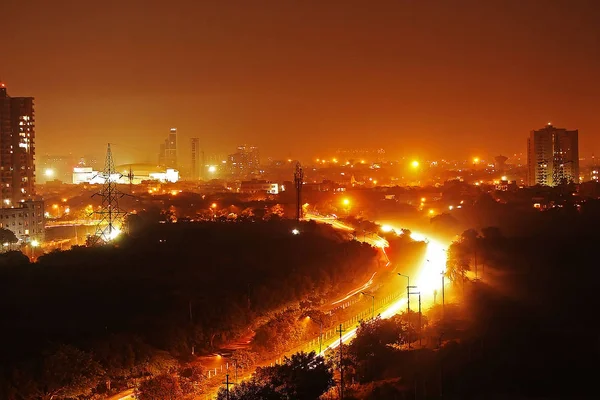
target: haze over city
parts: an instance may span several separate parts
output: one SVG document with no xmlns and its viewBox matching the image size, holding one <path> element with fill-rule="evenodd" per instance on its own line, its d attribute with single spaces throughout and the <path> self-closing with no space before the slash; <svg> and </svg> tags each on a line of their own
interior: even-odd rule
<svg viewBox="0 0 600 400">
<path fill-rule="evenodd" d="M 0 0 L 0 324 L 4 338 L 0 352 L 0 400 L 483 400 L 597 399 L 598 342 L 600 210 L 599 108 L 600 104 L 600 1 L 518 0 L 171 0 L 42 1 Z"/>
<path fill-rule="evenodd" d="M 391 157 L 441 157 L 458 159 L 523 152 L 526 133 L 547 123 L 579 129 L 583 158 L 600 149 L 600 137 L 595 116 L 598 106 L 600 56 L 598 51 L 600 8 L 596 1 L 378 1 L 258 1 L 110 1 L 96 2 L 3 0 L 1 8 L 2 29 L 16 34 L 3 41 L 0 76 L 12 93 L 36 96 L 38 154 L 103 154 L 106 142 L 114 142 L 123 162 L 155 162 L 158 144 L 169 128 L 176 125 L 183 140 L 199 136 L 206 152 L 224 153 L 242 142 L 259 146 L 265 157 L 308 159 L 332 154 L 337 147 L 383 147 Z"/>
</svg>

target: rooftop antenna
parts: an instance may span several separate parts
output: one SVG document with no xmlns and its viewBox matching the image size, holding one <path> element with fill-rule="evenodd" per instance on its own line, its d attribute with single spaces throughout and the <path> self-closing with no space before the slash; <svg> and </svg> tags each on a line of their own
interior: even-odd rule
<svg viewBox="0 0 600 400">
<path fill-rule="evenodd" d="M 96 226 L 96 233 L 91 239 L 91 245 L 107 243 L 116 237 L 122 231 L 124 224 L 124 219 L 127 213 L 120 209 L 117 201 L 125 195 L 117 189 L 117 181 L 122 175 L 116 171 L 112 155 L 110 143 L 108 143 L 104 169 L 99 175 L 104 178 L 103 186 L 99 193 L 94 194 L 92 197 L 97 196 L 101 196 L 101 210 L 93 213 L 99 216 L 99 221 Z"/>
<path fill-rule="evenodd" d="M 134 176 L 131 165 L 130 165 L 128 174 L 127 175 L 128 180 L 129 178 L 130 194 L 134 193 L 133 192 L 133 180 L 135 176 Z"/>
</svg>

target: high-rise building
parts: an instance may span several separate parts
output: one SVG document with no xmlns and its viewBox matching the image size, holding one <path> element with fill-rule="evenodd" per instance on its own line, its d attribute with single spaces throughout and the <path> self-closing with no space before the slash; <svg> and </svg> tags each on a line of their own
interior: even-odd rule
<svg viewBox="0 0 600 400">
<path fill-rule="evenodd" d="M 242 178 L 260 174 L 259 152 L 257 147 L 244 145 L 242 145 L 237 147 L 237 152 L 229 155 L 227 161 L 227 166 L 229 174 L 233 177 Z"/>
<path fill-rule="evenodd" d="M 159 165 L 168 167 L 177 168 L 177 128 L 171 128 L 168 135 L 163 144 L 160 145 L 159 158 Z"/>
<path fill-rule="evenodd" d="M 9 97 L 5 83 L 0 83 L 0 183 L 1 187 L 0 192 L 3 207 L 12 207 L 23 201 L 31 199 L 35 192 L 35 122 L 34 97 Z"/>
<path fill-rule="evenodd" d="M 200 138 L 191 138 L 191 177 L 193 180 L 204 179 L 204 154 L 200 147 Z"/>
<path fill-rule="evenodd" d="M 532 186 L 536 185 L 555 186 L 566 183 L 579 183 L 579 164 L 578 141 L 578 130 L 569 130 L 562 128 L 556 128 L 549 123 L 547 126 L 541 129 L 531 131 L 528 141 L 528 184 Z"/>
</svg>

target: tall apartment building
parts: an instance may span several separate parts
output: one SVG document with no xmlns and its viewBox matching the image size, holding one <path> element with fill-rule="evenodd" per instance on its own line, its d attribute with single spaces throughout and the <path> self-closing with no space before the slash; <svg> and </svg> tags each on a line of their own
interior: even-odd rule
<svg viewBox="0 0 600 400">
<path fill-rule="evenodd" d="M 259 174 L 260 172 L 259 153 L 258 148 L 253 146 L 242 145 L 237 147 L 237 152 L 229 155 L 227 161 L 227 168 L 230 175 L 237 178 L 243 178 Z"/>
<path fill-rule="evenodd" d="M 11 207 L 16 206 L 21 202 L 32 198 L 35 193 L 35 122 L 34 97 L 9 97 L 5 83 L 0 83 L 0 195 L 2 199 L 2 207 Z"/>
<path fill-rule="evenodd" d="M 159 158 L 159 165 L 162 166 L 174 168 L 177 168 L 177 128 L 171 128 L 168 135 L 163 144 L 160 145 Z"/>
<path fill-rule="evenodd" d="M 556 128 L 549 123 L 547 126 L 541 129 L 531 131 L 528 140 L 528 184 L 531 186 L 537 185 L 554 186 L 569 182 L 579 183 L 579 164 L 578 141 L 578 130 L 569 130 L 562 128 Z"/>
<path fill-rule="evenodd" d="M 193 180 L 204 179 L 204 154 L 200 147 L 200 138 L 191 138 L 191 177 Z"/>
</svg>

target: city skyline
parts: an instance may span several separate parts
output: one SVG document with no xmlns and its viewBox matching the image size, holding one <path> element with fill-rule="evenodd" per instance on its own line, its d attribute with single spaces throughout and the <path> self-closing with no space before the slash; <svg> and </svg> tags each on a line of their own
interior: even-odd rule
<svg viewBox="0 0 600 400">
<path fill-rule="evenodd" d="M 126 4 L 108 1 L 100 5 L 35 2 L 3 5 L 3 23 L 8 30 L 18 28 L 19 15 L 27 14 L 35 23 L 5 47 L 0 66 L 1 77 L 13 93 L 35 96 L 38 110 L 38 154 L 86 154 L 95 148 L 100 155 L 107 141 L 122 147 L 124 162 L 149 161 L 156 157 L 156 146 L 170 127 L 178 126 L 181 144 L 201 136 L 204 151 L 224 154 L 239 143 L 254 143 L 266 157 L 278 155 L 306 160 L 315 156 L 314 146 L 330 152 L 339 147 L 384 147 L 391 157 L 456 158 L 526 152 L 523 139 L 531 129 L 549 122 L 579 130 L 583 158 L 600 150 L 594 114 L 599 83 L 593 78 L 600 62 L 593 49 L 600 33 L 595 22 L 600 11 L 594 2 L 579 1 L 577 7 L 561 2 L 502 2 L 502 8 L 491 2 L 464 1 L 460 14 L 449 4 L 393 4 L 389 1 L 370 8 L 366 2 L 351 1 L 342 9 L 323 2 L 290 3 L 270 2 L 259 10 L 241 2 L 229 6 L 182 1 L 165 7 L 144 4 L 144 18 L 136 17 L 141 3 L 133 1 Z M 561 62 L 540 68 L 540 60 L 549 56 Z M 189 150 L 182 150 L 183 163 L 189 163 Z"/>
</svg>

